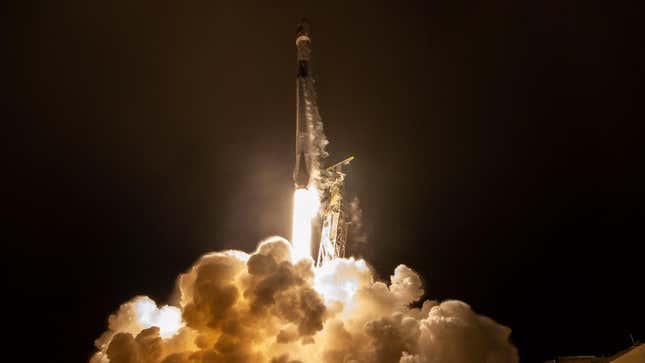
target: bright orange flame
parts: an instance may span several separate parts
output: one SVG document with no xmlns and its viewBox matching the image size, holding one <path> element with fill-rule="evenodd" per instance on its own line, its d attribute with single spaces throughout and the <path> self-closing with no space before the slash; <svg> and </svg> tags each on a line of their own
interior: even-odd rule
<svg viewBox="0 0 645 363">
<path fill-rule="evenodd" d="M 320 203 L 318 190 L 314 187 L 310 187 L 306 189 L 296 189 L 294 193 L 294 206 L 293 213 L 292 236 L 291 240 L 292 246 L 292 260 L 295 262 L 304 258 L 311 258 L 312 221 L 313 217 L 315 217 L 318 211 Z"/>
</svg>

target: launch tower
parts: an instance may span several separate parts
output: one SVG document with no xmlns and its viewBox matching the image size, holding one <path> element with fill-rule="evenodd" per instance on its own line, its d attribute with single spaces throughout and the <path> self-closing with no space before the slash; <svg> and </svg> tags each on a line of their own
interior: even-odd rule
<svg viewBox="0 0 645 363">
<path fill-rule="evenodd" d="M 326 169 L 327 188 L 325 189 L 326 206 L 323 211 L 322 218 L 323 222 L 318 254 L 315 265 L 320 266 L 336 258 L 341 258 L 345 257 L 348 232 L 350 224 L 344 200 L 344 183 L 346 174 L 343 171 L 343 166 L 347 165 L 353 160 L 352 156 Z"/>
</svg>

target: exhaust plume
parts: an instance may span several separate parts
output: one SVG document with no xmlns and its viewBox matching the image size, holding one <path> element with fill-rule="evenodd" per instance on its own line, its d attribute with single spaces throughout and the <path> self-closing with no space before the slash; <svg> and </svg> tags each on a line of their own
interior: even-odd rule
<svg viewBox="0 0 645 363">
<path fill-rule="evenodd" d="M 320 205 L 320 199 L 318 190 L 315 187 L 311 186 L 306 189 L 301 188 L 295 190 L 294 195 L 293 221 L 292 224 L 292 239 L 293 247 L 292 256 L 295 262 L 306 257 L 311 258 L 312 220 L 318 213 Z"/>
<path fill-rule="evenodd" d="M 377 281 L 365 260 L 335 259 L 318 270 L 311 259 L 292 259 L 292 249 L 288 241 L 278 237 L 272 237 L 260 243 L 257 249 L 250 254 L 239 251 L 214 252 L 203 256 L 176 281 L 180 296 L 178 307 L 158 307 L 151 299 L 139 296 L 124 304 L 109 319 L 108 331 L 95 341 L 97 350 L 90 363 L 337 363 L 375 363 L 518 362 L 517 350 L 509 341 L 510 329 L 475 313 L 467 304 L 454 300 L 441 302 L 425 300 L 419 308 L 409 306 L 424 295 L 422 281 L 418 274 L 405 265 L 398 265 L 388 282 Z"/>
</svg>

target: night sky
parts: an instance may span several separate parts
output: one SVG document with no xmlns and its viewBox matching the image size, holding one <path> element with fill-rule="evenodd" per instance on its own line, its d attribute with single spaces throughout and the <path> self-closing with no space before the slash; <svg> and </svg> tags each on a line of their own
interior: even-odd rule
<svg viewBox="0 0 645 363">
<path fill-rule="evenodd" d="M 601 2 L 429 1 L 401 5 L 395 1 L 272 5 L 214 2 L 181 3 L 68 1 L 4 5 L 2 32 L 7 45 L 3 102 L 4 169 L 4 294 L 12 333 L 29 361 L 42 351 L 50 362 L 86 361 L 93 351 L 93 342 L 106 328 L 107 316 L 134 295 L 145 294 L 165 302 L 173 292 L 174 278 L 205 252 L 234 248 L 249 251 L 270 234 L 289 237 L 295 119 L 295 27 L 304 14 L 312 23 L 313 68 L 332 162 L 354 154 L 349 191 L 360 198 L 369 243 L 361 253 L 384 279 L 402 262 L 423 275 L 430 299 L 463 299 L 476 311 L 509 326 L 523 362 L 537 362 L 564 354 L 611 354 L 630 345 L 629 333 L 645 341 L 643 282 L 643 170 L 641 124 L 643 63 L 638 56 L 641 14 L 627 6 Z"/>
</svg>

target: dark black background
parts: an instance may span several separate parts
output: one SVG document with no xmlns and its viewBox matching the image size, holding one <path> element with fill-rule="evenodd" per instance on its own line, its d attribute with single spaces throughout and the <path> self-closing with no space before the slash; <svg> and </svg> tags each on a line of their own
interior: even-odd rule
<svg viewBox="0 0 645 363">
<path fill-rule="evenodd" d="M 643 194 L 640 123 L 643 64 L 638 56 L 641 13 L 624 3 L 577 1 L 516 2 L 512 1 L 470 2 L 450 0 L 412 3 L 384 2 L 258 4 L 214 2 L 90 2 L 80 1 L 4 4 L 1 30 L 5 42 L 4 125 L 3 209 L 7 226 L 3 240 L 4 293 L 11 330 L 23 355 L 47 352 L 46 361 L 84 361 L 93 352 L 92 342 L 106 328 L 106 319 L 121 303 L 140 293 L 164 302 L 172 292 L 175 277 L 204 252 L 229 248 L 251 251 L 264 236 L 289 234 L 292 180 L 295 92 L 295 27 L 302 14 L 310 17 L 320 106 L 334 161 L 353 153 L 351 189 L 361 198 L 370 243 L 364 254 L 384 279 L 398 263 L 408 264 L 424 277 L 430 299 L 464 299 L 477 311 L 511 327 L 523 361 L 536 362 L 562 354 L 610 354 L 629 345 L 629 332 L 645 341 L 642 288 Z"/>
</svg>

